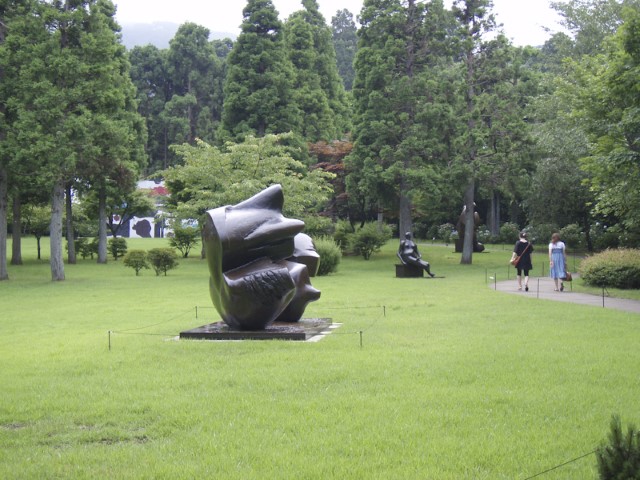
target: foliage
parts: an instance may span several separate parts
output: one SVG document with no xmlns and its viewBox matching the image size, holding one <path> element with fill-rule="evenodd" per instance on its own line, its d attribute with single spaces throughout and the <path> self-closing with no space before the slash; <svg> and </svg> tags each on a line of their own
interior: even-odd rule
<svg viewBox="0 0 640 480">
<path fill-rule="evenodd" d="M 135 270 L 136 276 L 140 276 L 139 275 L 140 270 L 150 268 L 148 260 L 146 251 L 142 250 L 135 249 L 130 251 L 124 256 L 123 263 L 124 266 L 132 268 Z"/>
<path fill-rule="evenodd" d="M 341 138 L 349 129 L 346 94 L 337 69 L 335 50 L 331 40 L 331 31 L 327 25 L 316 0 L 304 0 L 303 9 L 293 13 L 288 19 L 284 27 L 286 49 L 295 73 L 293 81 L 293 99 L 301 115 L 301 121 L 296 130 L 306 141 L 331 140 Z"/>
<path fill-rule="evenodd" d="M 586 246 L 586 242 L 585 235 L 580 226 L 576 224 L 570 224 L 560 229 L 559 233 L 562 240 L 565 244 L 573 250 L 579 250 L 583 251 Z"/>
<path fill-rule="evenodd" d="M 305 222 L 304 233 L 314 238 L 319 238 L 325 236 L 329 236 L 333 235 L 335 228 L 334 224 L 330 218 L 318 215 L 311 215 L 299 218 Z"/>
<path fill-rule="evenodd" d="M 196 146 L 185 145 L 177 146 L 176 151 L 183 161 L 183 165 L 173 167 L 163 172 L 167 186 L 171 193 L 167 207 L 179 219 L 199 219 L 208 209 L 238 203 L 246 199 L 273 184 L 281 184 L 285 193 L 284 214 L 297 218 L 319 211 L 331 192 L 329 181 L 334 175 L 316 169 L 311 171 L 303 164 L 292 157 L 288 148 L 282 142 L 290 136 L 284 135 L 267 135 L 261 138 L 249 137 L 241 144 L 227 144 L 224 150 L 199 141 Z"/>
<path fill-rule="evenodd" d="M 185 227 L 177 225 L 174 225 L 173 230 L 173 234 L 169 239 L 169 245 L 174 248 L 175 248 L 181 252 L 183 258 L 187 258 L 190 251 L 194 246 L 198 244 L 200 236 L 200 232 L 199 229 L 192 227 Z"/>
<path fill-rule="evenodd" d="M 337 10 L 335 17 L 334 15 L 331 20 L 333 44 L 335 49 L 338 71 L 342 79 L 344 87 L 347 91 L 351 90 L 355 74 L 353 64 L 357 48 L 357 29 L 353 15 L 348 9 Z"/>
<path fill-rule="evenodd" d="M 83 237 L 77 238 L 76 250 L 84 260 L 89 256 L 92 260 L 98 252 L 98 238 L 96 237 L 92 238 L 89 242 L 89 238 Z"/>
<path fill-rule="evenodd" d="M 297 132 L 301 119 L 301 113 L 295 103 L 292 81 L 295 75 L 285 47 L 282 22 L 278 18 L 278 13 L 271 1 L 261 0 L 248 0 L 243 12 L 243 20 L 240 33 L 227 58 L 227 73 L 224 85 L 224 106 L 220 133 L 225 140 L 241 141 L 250 134 L 261 137 L 267 134 L 276 134 L 288 132 Z"/>
<path fill-rule="evenodd" d="M 628 427 L 626 432 L 623 431 L 619 415 L 612 415 L 610 426 L 610 431 L 608 435 L 608 443 L 602 443 L 596 452 L 598 467 L 599 478 L 602 480 L 623 480 L 640 478 L 640 433 L 631 423 Z"/>
<path fill-rule="evenodd" d="M 314 239 L 315 248 L 320 257 L 320 261 L 317 276 L 325 276 L 336 272 L 340 263 L 342 256 L 342 252 L 340 248 L 333 238 L 329 236 L 321 236 Z"/>
<path fill-rule="evenodd" d="M 551 241 L 551 237 L 553 233 L 558 233 L 559 231 L 558 227 L 554 224 L 542 223 L 541 224 L 529 225 L 523 229 L 528 235 L 528 240 L 535 244 L 542 245 L 546 245 Z M 518 239 L 517 239 L 512 241 L 514 242 Z"/>
<path fill-rule="evenodd" d="M 509 222 L 505 222 L 500 228 L 500 242 L 507 244 L 515 243 L 519 238 L 520 228 L 516 224 Z"/>
<path fill-rule="evenodd" d="M 640 289 L 640 250 L 636 249 L 610 249 L 589 257 L 584 260 L 581 264 L 579 270 L 581 277 L 587 285 L 602 287 L 612 287 L 622 289 Z"/>
<path fill-rule="evenodd" d="M 178 257 L 173 248 L 153 248 L 147 252 L 148 259 L 156 274 L 157 277 L 163 272 L 165 277 L 168 271 L 177 267 L 179 264 L 177 260 Z"/>
<path fill-rule="evenodd" d="M 348 221 L 344 220 L 340 220 L 335 224 L 335 228 L 333 238 L 335 242 L 339 247 L 343 253 L 347 252 L 350 246 L 351 242 L 351 238 L 355 231 L 353 227 Z"/>
<path fill-rule="evenodd" d="M 111 237 L 108 242 L 108 247 L 109 251 L 113 258 L 116 262 L 118 259 L 126 254 L 128 248 L 126 239 L 122 237 Z"/>
<path fill-rule="evenodd" d="M 379 252 L 381 248 L 392 236 L 392 229 L 387 225 L 381 225 L 376 222 L 367 222 L 361 227 L 357 229 L 351 238 L 350 247 L 356 255 L 361 255 L 365 260 L 369 260 L 372 254 Z"/>
<path fill-rule="evenodd" d="M 455 226 L 450 223 L 446 223 L 441 225 L 437 227 L 437 238 L 443 241 L 448 244 L 451 240 L 451 235 L 455 230 Z"/>
</svg>

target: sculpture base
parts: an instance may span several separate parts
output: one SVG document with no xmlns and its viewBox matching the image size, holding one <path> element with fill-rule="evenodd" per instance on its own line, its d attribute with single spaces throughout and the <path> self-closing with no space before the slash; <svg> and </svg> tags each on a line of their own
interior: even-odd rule
<svg viewBox="0 0 640 480">
<path fill-rule="evenodd" d="M 422 278 L 424 275 L 424 269 L 420 267 L 414 265 L 408 264 L 396 264 L 396 278 Z"/>
<path fill-rule="evenodd" d="M 326 331 L 331 328 L 332 322 L 331 318 L 303 318 L 299 322 L 293 323 L 275 322 L 263 330 L 241 330 L 233 329 L 222 321 L 202 326 L 186 331 L 180 332 L 180 339 L 221 340 L 290 340 L 305 341 Z"/>
</svg>

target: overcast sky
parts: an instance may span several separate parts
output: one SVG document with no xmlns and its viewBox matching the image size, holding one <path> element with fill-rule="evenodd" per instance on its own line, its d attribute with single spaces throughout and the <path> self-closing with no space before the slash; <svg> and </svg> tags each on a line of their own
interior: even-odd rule
<svg viewBox="0 0 640 480">
<path fill-rule="evenodd" d="M 213 31 L 224 32 L 237 35 L 242 21 L 242 11 L 247 1 L 238 0 L 113 0 L 117 7 L 116 18 L 120 24 L 141 23 L 150 23 L 158 21 L 174 22 L 180 24 L 189 21 L 205 26 Z M 557 25 L 558 16 L 549 7 L 549 0 L 494 0 L 494 10 L 498 23 L 502 23 L 506 34 L 517 45 L 541 45 L 549 36 L 542 27 L 547 27 L 556 32 L 561 28 Z M 329 25 L 332 17 L 340 9 L 347 9 L 358 16 L 364 0 L 318 0 L 319 7 Z M 302 8 L 300 0 L 273 0 L 274 5 L 278 11 L 282 20 L 286 19 L 291 13 Z"/>
</svg>

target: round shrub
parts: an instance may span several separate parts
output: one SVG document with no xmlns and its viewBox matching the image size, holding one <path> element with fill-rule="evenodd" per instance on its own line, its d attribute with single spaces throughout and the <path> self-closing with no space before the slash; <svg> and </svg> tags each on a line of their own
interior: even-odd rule
<svg viewBox="0 0 640 480">
<path fill-rule="evenodd" d="M 587 285 L 602 287 L 610 287 L 622 289 L 636 289 L 640 288 L 640 250 L 634 249 L 609 249 L 585 259 L 581 264 L 579 271 L 581 277 Z"/>
<path fill-rule="evenodd" d="M 541 246 L 550 243 L 552 234 L 558 232 L 559 234 L 559 230 L 557 226 L 553 224 L 538 224 L 536 225 L 529 225 L 524 229 L 528 234 L 528 238 L 532 243 L 537 244 Z M 561 235 L 561 238 L 564 242 L 564 239 Z"/>
<path fill-rule="evenodd" d="M 515 243 L 519 238 L 519 234 L 520 230 L 517 224 L 508 222 L 505 222 L 500 228 L 500 241 L 507 244 Z"/>
<path fill-rule="evenodd" d="M 382 225 L 382 227 L 376 222 L 367 222 L 363 227 L 358 229 L 353 236 L 351 247 L 356 255 L 361 255 L 365 260 L 369 260 L 372 254 L 378 252 L 383 245 L 392 237 L 392 229 L 387 225 Z"/>
<path fill-rule="evenodd" d="M 148 251 L 148 258 L 157 276 L 159 276 L 161 272 L 166 276 L 168 270 L 176 268 L 178 266 L 177 255 L 175 251 L 171 248 L 155 248 Z"/>
<path fill-rule="evenodd" d="M 324 236 L 314 240 L 315 247 L 317 252 L 320 256 L 320 261 L 317 276 L 324 276 L 337 271 L 342 255 L 341 249 L 335 241 L 330 236 Z"/>
<path fill-rule="evenodd" d="M 125 238 L 117 237 L 108 239 L 108 249 L 115 261 L 120 257 L 124 256 L 127 252 L 127 243 Z"/>
<path fill-rule="evenodd" d="M 124 256 L 123 263 L 126 267 L 134 268 L 137 277 L 139 274 L 140 270 L 150 268 L 147 257 L 147 253 L 143 250 L 131 250 Z"/>
</svg>

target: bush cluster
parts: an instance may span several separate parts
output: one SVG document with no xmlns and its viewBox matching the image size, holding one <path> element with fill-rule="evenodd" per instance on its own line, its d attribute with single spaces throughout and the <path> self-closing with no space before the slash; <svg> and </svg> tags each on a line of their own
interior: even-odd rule
<svg viewBox="0 0 640 480">
<path fill-rule="evenodd" d="M 317 215 L 309 216 L 302 219 L 305 223 L 304 233 L 315 239 L 316 238 L 333 235 L 335 227 L 331 219 L 330 218 Z"/>
<path fill-rule="evenodd" d="M 150 269 L 146 251 L 142 250 L 131 250 L 124 256 L 123 263 L 126 267 L 129 267 L 134 269 L 137 277 L 141 269 Z"/>
<path fill-rule="evenodd" d="M 622 289 L 636 289 L 640 288 L 640 250 L 634 249 L 610 249 L 585 259 L 581 264 L 579 271 L 581 277 L 586 284 L 601 287 L 610 287 Z"/>
<path fill-rule="evenodd" d="M 123 264 L 127 267 L 134 269 L 137 277 L 142 269 L 147 269 L 153 267 L 157 277 L 162 273 L 166 276 L 168 270 L 175 269 L 178 265 L 177 260 L 178 256 L 172 248 L 154 248 L 147 252 L 143 250 L 132 250 L 124 256 Z"/>
<path fill-rule="evenodd" d="M 455 226 L 450 223 L 446 223 L 437 227 L 437 238 L 443 241 L 447 244 L 451 241 L 451 236 L 455 230 Z"/>
<path fill-rule="evenodd" d="M 340 248 L 333 238 L 326 236 L 322 236 L 314 240 L 316 250 L 320 257 L 319 269 L 317 275 L 320 276 L 324 276 L 336 272 L 342 256 L 342 253 Z"/>
</svg>

